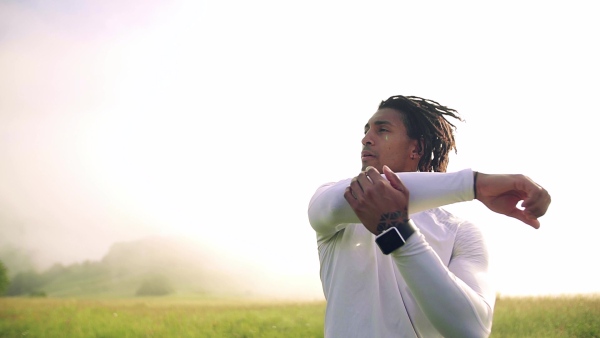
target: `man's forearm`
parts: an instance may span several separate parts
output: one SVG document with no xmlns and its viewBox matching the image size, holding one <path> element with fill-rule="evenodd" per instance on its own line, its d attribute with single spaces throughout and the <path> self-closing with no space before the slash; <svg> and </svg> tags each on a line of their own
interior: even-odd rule
<svg viewBox="0 0 600 338">
<path fill-rule="evenodd" d="M 469 168 L 458 172 L 448 173 L 433 173 L 405 172 L 397 174 L 409 191 L 409 214 L 441 206 L 466 201 L 473 200 L 473 172 Z M 320 234 L 332 234 L 342 229 L 346 224 L 357 223 L 361 222 L 345 199 L 344 195 L 345 189 L 349 186 L 351 178 L 335 183 L 321 186 L 312 197 L 308 210 L 309 221 L 314 230 Z"/>
<path fill-rule="evenodd" d="M 468 258 L 462 257 L 458 258 L 454 257 L 453 270 L 462 274 L 465 279 L 461 279 L 446 267 L 431 247 L 427 244 L 423 235 L 419 232 L 410 238 L 406 245 L 392 253 L 393 258 L 416 302 L 432 323 L 442 335 L 450 337 L 487 337 L 490 333 L 493 318 L 494 292 L 488 281 L 487 251 L 481 246 L 476 248 L 472 257 Z M 470 233 L 469 238 L 470 242 L 482 234 L 476 233 Z"/>
</svg>

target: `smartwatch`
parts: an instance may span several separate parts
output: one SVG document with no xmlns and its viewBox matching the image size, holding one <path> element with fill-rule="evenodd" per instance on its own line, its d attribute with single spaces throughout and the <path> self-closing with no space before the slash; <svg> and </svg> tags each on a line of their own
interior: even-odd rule
<svg viewBox="0 0 600 338">
<path fill-rule="evenodd" d="M 408 222 L 402 223 L 393 227 L 391 227 L 380 234 L 376 236 L 375 240 L 377 244 L 381 250 L 383 254 L 387 255 L 399 248 L 403 246 L 408 239 L 415 231 L 410 220 Z"/>
</svg>

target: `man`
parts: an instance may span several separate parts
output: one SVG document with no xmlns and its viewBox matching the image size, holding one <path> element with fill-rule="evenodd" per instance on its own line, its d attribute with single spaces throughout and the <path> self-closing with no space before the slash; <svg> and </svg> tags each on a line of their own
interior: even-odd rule
<svg viewBox="0 0 600 338">
<path fill-rule="evenodd" d="M 488 251 L 482 234 L 476 226 L 438 207 L 444 205 L 477 199 L 492 211 L 513 217 L 535 228 L 541 226 L 537 218 L 544 215 L 550 203 L 550 196 L 547 191 L 524 175 L 497 175 L 478 173 L 468 169 L 453 173 L 446 173 L 449 152 L 456 149 L 454 138 L 455 127 L 446 118 L 461 119 L 456 111 L 432 101 L 416 97 L 393 96 L 382 103 L 366 125 L 361 156 L 363 170 L 357 177 L 319 186 L 309 204 L 309 220 L 316 233 L 321 270 L 320 274 L 326 300 L 325 337 L 485 337 L 490 335 L 495 301 L 495 292 L 488 275 Z M 522 210 L 516 205 L 522 200 Z"/>
</svg>

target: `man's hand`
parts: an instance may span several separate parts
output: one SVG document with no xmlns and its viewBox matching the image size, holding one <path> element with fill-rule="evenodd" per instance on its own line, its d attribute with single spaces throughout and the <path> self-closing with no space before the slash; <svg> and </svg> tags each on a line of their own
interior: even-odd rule
<svg viewBox="0 0 600 338">
<path fill-rule="evenodd" d="M 378 235 L 384 230 L 399 223 L 408 221 L 408 206 L 409 192 L 396 175 L 386 165 L 383 168 L 385 178 L 373 167 L 368 167 L 356 177 L 352 179 L 350 186 L 345 190 L 344 196 L 358 217 L 367 229 L 374 234 Z"/>
<path fill-rule="evenodd" d="M 524 175 L 518 174 L 507 175 L 478 173 L 476 184 L 476 198 L 492 211 L 515 218 L 537 229 L 541 226 L 538 218 L 545 214 L 551 201 L 551 197 L 547 191 L 528 177 Z M 522 209 L 517 207 L 520 201 L 523 201 L 521 205 Z"/>
</svg>

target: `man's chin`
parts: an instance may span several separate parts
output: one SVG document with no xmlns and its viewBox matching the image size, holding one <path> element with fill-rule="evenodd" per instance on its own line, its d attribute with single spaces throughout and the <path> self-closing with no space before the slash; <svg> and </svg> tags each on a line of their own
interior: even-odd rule
<svg viewBox="0 0 600 338">
<path fill-rule="evenodd" d="M 375 168 L 381 173 L 382 173 L 382 166 L 377 163 L 367 163 L 363 162 L 361 171 L 365 171 L 367 167 L 371 166 Z"/>
</svg>

